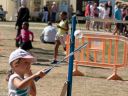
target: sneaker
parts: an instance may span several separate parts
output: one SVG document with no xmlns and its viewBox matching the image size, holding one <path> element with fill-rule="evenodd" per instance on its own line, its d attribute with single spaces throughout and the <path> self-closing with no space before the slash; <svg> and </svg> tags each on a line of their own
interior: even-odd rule
<svg viewBox="0 0 128 96">
<path fill-rule="evenodd" d="M 53 64 L 57 64 L 59 62 L 56 60 L 54 60 L 50 63 Z"/>
</svg>

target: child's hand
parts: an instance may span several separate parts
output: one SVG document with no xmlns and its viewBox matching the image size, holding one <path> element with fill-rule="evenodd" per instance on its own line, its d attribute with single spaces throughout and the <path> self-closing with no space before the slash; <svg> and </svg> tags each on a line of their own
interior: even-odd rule
<svg viewBox="0 0 128 96">
<path fill-rule="evenodd" d="M 35 74 L 38 78 L 38 76 L 41 78 L 46 75 L 45 74 L 45 73 L 42 72 L 42 70 L 40 71 Z"/>
</svg>

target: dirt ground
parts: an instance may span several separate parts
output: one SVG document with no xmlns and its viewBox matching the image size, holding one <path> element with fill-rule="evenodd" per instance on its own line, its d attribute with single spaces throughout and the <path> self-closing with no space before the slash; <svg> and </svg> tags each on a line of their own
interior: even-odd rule
<svg viewBox="0 0 128 96">
<path fill-rule="evenodd" d="M 118 81 L 110 80 L 105 79 L 112 74 L 112 69 L 108 69 L 100 68 L 89 67 L 79 66 L 79 71 L 80 71 L 86 75 L 84 76 L 73 76 L 72 91 L 72 96 L 128 96 L 128 70 L 127 68 L 119 69 L 118 72 L 119 76 L 121 76 L 122 77 L 124 81 L 122 81 L 116 80 Z M 8 93 L 7 88 L 7 82 L 5 81 L 6 75 L 7 70 L 9 69 L 8 58 L 10 53 L 15 49 L 15 37 L 16 31 L 14 28 L 14 22 L 0 22 L 0 83 L 0 96 L 7 96 Z M 65 81 L 67 81 L 68 66 L 64 61 L 63 64 L 60 66 L 55 67 L 51 72 L 42 79 L 37 82 L 36 81 L 37 92 L 37 96 L 60 96 L 60 94 L 61 92 Z M 37 63 L 32 65 L 33 74 L 39 70 L 47 68 L 50 66 L 52 66 L 50 63 L 53 58 L 53 53 L 54 45 L 45 44 L 41 43 L 39 38 L 42 30 L 45 25 L 46 24 L 36 23 L 31 23 L 30 26 L 31 31 L 33 31 L 35 36 L 35 39 L 33 43 L 34 49 L 31 50 L 35 55 L 37 58 Z M 62 47 L 60 47 L 59 52 L 59 60 L 61 60 L 63 59 L 65 55 L 63 53 Z"/>
</svg>

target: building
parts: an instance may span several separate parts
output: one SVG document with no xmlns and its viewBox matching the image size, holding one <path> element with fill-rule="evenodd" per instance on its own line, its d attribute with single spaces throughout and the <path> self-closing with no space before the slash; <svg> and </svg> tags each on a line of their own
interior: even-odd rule
<svg viewBox="0 0 128 96">
<path fill-rule="evenodd" d="M 51 7 L 52 2 L 56 2 L 57 6 L 58 4 L 58 10 L 59 8 L 58 12 L 62 11 L 63 10 L 68 11 L 68 9 L 69 5 L 73 5 L 74 11 L 75 12 L 79 13 L 79 15 L 84 16 L 85 4 L 85 2 L 89 1 L 93 1 L 98 3 L 100 2 L 109 1 L 107 0 L 25 0 L 27 1 L 27 5 L 30 10 L 31 16 L 37 17 L 39 13 L 45 4 L 49 4 Z M 14 20 L 16 19 L 16 15 L 18 14 L 16 14 L 20 5 L 20 0 L 0 0 L 0 5 L 3 5 L 4 10 L 8 12 L 6 17 L 8 21 L 9 20 Z M 113 5 L 114 5 L 115 1 L 116 0 L 111 0 Z"/>
<path fill-rule="evenodd" d="M 68 10 L 68 7 L 70 3 L 68 2 L 71 0 L 26 0 L 27 2 L 27 6 L 30 10 L 31 16 L 36 16 L 34 17 L 38 16 L 38 14 L 43 6 L 48 3 L 50 5 L 53 3 L 51 2 L 56 2 L 57 6 L 58 4 L 58 8 L 59 10 L 57 11 L 66 10 L 64 11 Z M 20 0 L 0 0 L 0 6 L 1 4 L 6 12 L 7 10 L 7 15 L 6 16 L 7 20 L 9 20 L 14 21 L 16 18 L 17 12 L 20 6 Z"/>
</svg>

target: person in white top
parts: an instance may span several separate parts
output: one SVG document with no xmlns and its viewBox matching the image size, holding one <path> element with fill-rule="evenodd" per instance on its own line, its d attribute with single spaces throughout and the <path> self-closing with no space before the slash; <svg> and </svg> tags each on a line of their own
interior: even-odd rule
<svg viewBox="0 0 128 96">
<path fill-rule="evenodd" d="M 99 18 L 103 19 L 104 15 L 104 8 L 102 3 L 100 3 L 98 8 L 99 10 Z M 99 24 L 100 29 L 103 29 L 103 22 L 99 22 L 100 26 Z"/>
<path fill-rule="evenodd" d="M 41 78 L 46 75 L 45 74 L 42 70 L 37 72 L 38 73 L 32 74 L 31 69 L 31 64 L 33 63 L 34 59 L 34 58 L 31 54 L 26 51 L 22 49 L 17 49 L 15 50 L 10 54 L 9 59 L 9 64 L 11 68 L 12 69 L 8 72 L 8 76 L 6 80 L 8 81 L 8 92 L 9 90 L 8 96 L 36 96 L 36 88 L 34 82 L 35 79 L 39 77 Z"/>
<path fill-rule="evenodd" d="M 110 19 L 109 16 L 110 9 L 107 4 L 108 3 L 105 3 L 104 8 L 104 12 L 103 19 Z M 104 27 L 105 31 L 109 31 L 109 23 L 108 22 L 104 22 Z"/>
<path fill-rule="evenodd" d="M 43 29 L 42 34 L 40 40 L 41 38 L 41 42 L 45 43 L 49 43 L 54 44 L 55 43 L 55 39 L 56 33 L 57 32 L 55 27 L 51 25 L 53 24 L 49 21 L 48 24 L 48 26 L 47 26 Z"/>
<path fill-rule="evenodd" d="M 51 7 L 51 18 L 52 22 L 54 22 L 55 24 L 56 20 L 56 15 L 58 10 L 56 2 L 53 2 L 52 6 Z"/>
</svg>

